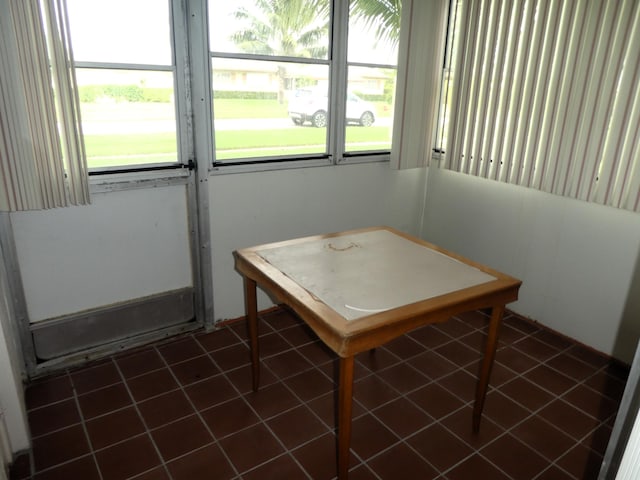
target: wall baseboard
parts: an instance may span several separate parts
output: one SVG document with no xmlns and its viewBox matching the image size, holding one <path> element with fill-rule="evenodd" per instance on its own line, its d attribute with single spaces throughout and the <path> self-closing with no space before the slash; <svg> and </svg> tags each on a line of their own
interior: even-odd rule
<svg viewBox="0 0 640 480">
<path fill-rule="evenodd" d="M 193 321 L 195 316 L 194 307 L 194 291 L 191 287 L 115 304 L 58 318 L 30 324 L 36 356 L 38 363 L 95 348 L 107 344 L 135 337 L 140 335 Z"/>
</svg>

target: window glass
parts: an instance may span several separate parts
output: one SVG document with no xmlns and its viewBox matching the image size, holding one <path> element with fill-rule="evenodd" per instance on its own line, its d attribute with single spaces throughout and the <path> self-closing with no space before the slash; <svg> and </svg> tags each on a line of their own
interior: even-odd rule
<svg viewBox="0 0 640 480">
<path fill-rule="evenodd" d="M 172 65 L 170 25 L 170 11 L 168 1 L 148 0 L 111 0 L 107 1 L 85 0 L 67 0 L 70 29 L 72 37 L 74 60 L 78 62 L 106 62 L 157 65 Z"/>
<path fill-rule="evenodd" d="M 348 62 L 353 63 L 365 63 L 397 65 L 398 47 L 400 20 L 400 0 L 381 0 L 351 0 L 350 7 L 348 50 Z"/>
<path fill-rule="evenodd" d="M 258 0 L 242 0 L 234 2 L 209 1 L 209 28 L 211 56 L 215 147 L 215 162 L 307 156 L 327 156 L 328 92 L 330 63 L 328 59 L 329 45 L 329 0 L 299 0 L 284 2 L 266 2 Z"/>
<path fill-rule="evenodd" d="M 348 72 L 348 89 L 346 107 L 346 123 L 345 152 L 365 151 L 390 150 L 391 146 L 393 103 L 396 75 L 396 69 L 390 68 L 364 67 L 350 66 Z"/>
<path fill-rule="evenodd" d="M 170 22 L 170 1 L 146 0 L 127 1 L 115 0 L 107 2 L 100 0 L 67 0 L 78 90 L 81 106 L 82 126 L 89 170 L 136 167 L 179 162 L 178 150 L 175 83 Z"/>
<path fill-rule="evenodd" d="M 171 72 L 110 69 L 90 69 L 78 68 L 76 72 L 81 107 L 82 125 L 88 164 L 90 168 L 129 166 L 156 163 L 177 162 L 176 118 L 174 100 L 173 77 Z"/>
<path fill-rule="evenodd" d="M 324 65 L 312 65 L 225 58 L 214 58 L 212 75 L 216 160 L 221 161 L 249 157 L 267 157 L 309 154 L 326 154 L 327 118 L 328 67 Z"/>
<path fill-rule="evenodd" d="M 329 0 L 294 0 L 271 2 L 260 0 L 242 0 L 228 1 L 210 0 L 209 5 L 209 32 L 211 49 L 217 52 L 261 54 L 259 55 L 298 57 L 321 59 L 328 59 L 329 17 Z"/>
<path fill-rule="evenodd" d="M 345 152 L 380 151 L 390 151 L 393 125 L 393 105 L 397 74 L 398 39 L 400 22 L 400 0 L 373 1 L 351 0 L 350 5 L 348 44 L 348 90 L 346 108 L 345 137 Z"/>
</svg>

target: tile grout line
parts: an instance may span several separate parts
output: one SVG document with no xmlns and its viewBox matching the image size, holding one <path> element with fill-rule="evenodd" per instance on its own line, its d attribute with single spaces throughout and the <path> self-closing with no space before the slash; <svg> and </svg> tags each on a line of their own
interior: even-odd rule
<svg viewBox="0 0 640 480">
<path fill-rule="evenodd" d="M 199 447 L 171 460 L 172 461 L 190 454 L 212 444 L 217 445 L 222 454 L 227 461 L 235 475 L 234 478 L 240 478 L 240 475 L 236 467 L 220 444 L 218 440 L 211 430 L 209 426 L 202 416 L 200 410 L 196 407 L 173 371 L 170 364 L 160 351 L 157 351 L 165 365 L 166 370 L 167 369 L 178 386 L 178 388 L 171 391 L 180 390 L 189 403 L 203 426 L 211 437 L 212 441 L 206 445 Z M 192 336 L 192 340 L 194 340 L 200 349 L 204 351 L 206 356 L 211 360 L 218 369 L 222 372 L 218 365 L 196 338 Z M 168 472 L 168 468 L 165 461 L 165 468 Z M 152 439 L 151 430 L 148 431 Z M 167 424 L 179 421 L 175 420 Z M 232 387 L 236 387 L 232 383 Z M 164 460 L 160 453 L 160 457 Z"/>
<path fill-rule="evenodd" d="M 158 457 L 165 472 L 170 480 L 174 479 L 173 478 L 153 437 L 145 419 L 142 414 L 138 406 L 138 402 L 134 396 L 120 367 L 114 359 L 114 363 L 130 398 L 131 398 L 132 404 L 145 429 L 144 433 L 151 443 Z M 143 435 L 142 433 L 124 440 L 125 441 Z M 144 472 L 138 472 L 132 477 L 134 478 Z M 146 471 L 154 470 L 155 466 Z M 156 350 L 155 345 L 151 349 Z M 160 355 L 158 351 L 155 352 Z"/>
<path fill-rule="evenodd" d="M 73 377 L 70 373 L 70 379 L 74 394 L 74 398 L 76 405 L 81 421 L 82 427 L 86 440 L 88 446 L 95 466 L 100 480 L 103 480 L 104 478 L 98 462 L 95 453 L 88 430 L 85 417 L 80 405 L 79 395 L 75 387 L 75 383 L 73 381 Z M 116 363 L 112 361 L 111 363 Z"/>
</svg>

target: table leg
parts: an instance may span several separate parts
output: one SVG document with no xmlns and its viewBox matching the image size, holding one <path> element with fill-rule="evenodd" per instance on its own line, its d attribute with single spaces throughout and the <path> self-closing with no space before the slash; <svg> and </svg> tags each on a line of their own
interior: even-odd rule
<svg viewBox="0 0 640 480">
<path fill-rule="evenodd" d="M 484 355 L 478 379 L 475 402 L 473 412 L 473 431 L 478 432 L 490 375 L 496 351 L 499 327 L 501 323 L 505 307 L 502 305 L 493 307 L 489 327 Z"/>
<path fill-rule="evenodd" d="M 352 405 L 353 385 L 354 363 L 354 356 L 344 358 L 340 358 L 339 372 L 338 417 L 338 480 L 348 480 L 349 459 L 352 419 Z"/>
<path fill-rule="evenodd" d="M 259 352 L 258 335 L 257 297 L 256 296 L 256 282 L 250 279 L 245 277 L 244 281 L 245 289 L 245 308 L 247 319 L 250 341 L 252 369 L 252 382 L 253 392 L 257 391 L 259 387 L 260 377 Z"/>
</svg>

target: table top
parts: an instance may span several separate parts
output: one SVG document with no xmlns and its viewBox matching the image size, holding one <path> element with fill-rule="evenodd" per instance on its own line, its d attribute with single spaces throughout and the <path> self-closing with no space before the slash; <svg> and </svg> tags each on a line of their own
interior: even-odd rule
<svg viewBox="0 0 640 480">
<path fill-rule="evenodd" d="M 521 281 L 389 227 L 370 228 L 302 238 L 242 249 L 235 252 L 236 266 L 242 274 L 254 280 L 301 316 L 332 349 L 343 355 L 371 348 L 422 324 L 445 320 L 455 313 L 507 303 L 516 299 Z"/>
</svg>

